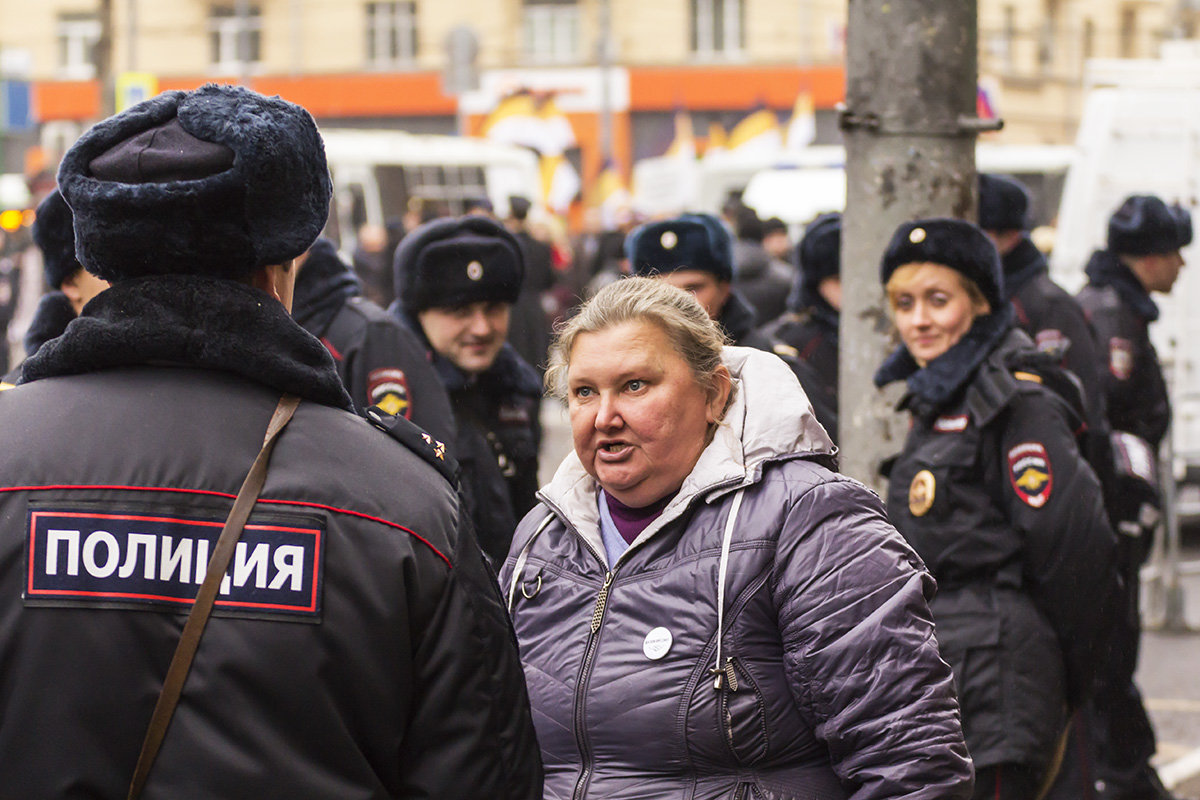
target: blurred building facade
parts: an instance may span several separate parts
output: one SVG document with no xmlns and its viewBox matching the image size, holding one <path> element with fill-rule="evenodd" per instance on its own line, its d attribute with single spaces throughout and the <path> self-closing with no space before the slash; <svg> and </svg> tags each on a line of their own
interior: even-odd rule
<svg viewBox="0 0 1200 800">
<path fill-rule="evenodd" d="M 29 103 L 24 125 L 7 127 L 4 172 L 31 166 L 18 160 L 25 145 L 49 165 L 105 109 L 97 65 L 108 62 L 118 106 L 155 90 L 195 87 L 208 80 L 240 81 L 264 93 L 281 95 L 309 108 L 323 126 L 400 128 L 416 132 L 479 131 L 486 113 L 507 93 L 523 86 L 556 93 L 579 138 L 576 159 L 586 180 L 598 174 L 608 152 L 626 172 L 634 159 L 664 153 L 675 134 L 675 112 L 686 108 L 701 145 L 711 122 L 727 127 L 756 107 L 773 109 L 785 125 L 799 93 L 812 98 L 818 143 L 838 142 L 835 107 L 843 95 L 846 0 L 405 0 L 381 2 L 346 0 L 0 0 L 0 77 Z M 1107 56 L 1150 57 L 1163 39 L 1196 32 L 1191 0 L 980 0 L 980 81 L 988 102 L 1009 122 L 1001 140 L 1054 143 L 1070 141 L 1081 103 L 1079 84 L 1085 58 Z M 451 38 L 461 54 L 475 51 L 474 68 L 446 74 Z M 446 86 L 476 85 L 459 99 Z"/>
</svg>

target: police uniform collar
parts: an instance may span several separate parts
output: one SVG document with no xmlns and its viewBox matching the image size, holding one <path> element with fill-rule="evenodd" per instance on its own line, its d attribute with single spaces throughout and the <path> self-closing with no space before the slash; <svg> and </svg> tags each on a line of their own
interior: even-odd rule
<svg viewBox="0 0 1200 800">
<path fill-rule="evenodd" d="M 293 318 L 311 332 L 323 331 L 337 311 L 342 308 L 347 300 L 361 294 L 360 285 L 351 268 L 341 260 L 333 243 L 326 239 L 318 239 L 310 249 L 296 279 L 293 303 Z"/>
<path fill-rule="evenodd" d="M 284 306 L 257 289 L 235 281 L 194 275 L 166 275 L 123 280 L 93 299 L 62 336 L 47 343 L 25 363 L 22 382 L 112 368 L 166 363 L 212 369 L 238 374 L 256 382 L 322 404 L 350 410 L 354 407 L 338 376 L 333 359 L 321 342 L 301 328 L 288 314 Z"/>
<path fill-rule="evenodd" d="M 899 409 L 910 408 L 920 413 L 931 412 L 941 408 L 963 389 L 981 365 L 1011 329 L 1014 314 L 1010 305 L 1006 304 L 998 311 L 978 317 L 960 341 L 922 369 L 902 344 L 887 358 L 876 373 L 874 380 L 878 387 L 902 379 L 907 381 L 908 391 L 900 402 Z"/>
<path fill-rule="evenodd" d="M 736 290 L 731 290 L 725 304 L 718 317 L 717 321 L 731 339 L 737 342 L 755 328 L 757 320 L 756 312 L 746 299 Z"/>
<path fill-rule="evenodd" d="M 1005 291 L 1008 299 L 1012 299 L 1032 280 L 1040 274 L 1048 272 L 1048 266 L 1044 256 L 1027 236 L 1023 236 L 1014 248 L 1002 257 L 1002 265 L 1005 277 Z"/>
<path fill-rule="evenodd" d="M 1149 322 L 1157 321 L 1160 311 L 1140 281 L 1126 265 L 1120 261 L 1117 255 L 1107 250 L 1098 250 L 1093 253 L 1084 270 L 1091 284 L 1101 288 L 1111 286 L 1124 301 L 1138 314 Z"/>
</svg>

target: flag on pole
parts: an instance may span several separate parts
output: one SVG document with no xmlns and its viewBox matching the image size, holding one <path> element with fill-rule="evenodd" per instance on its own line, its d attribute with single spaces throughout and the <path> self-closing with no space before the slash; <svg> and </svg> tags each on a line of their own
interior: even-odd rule
<svg viewBox="0 0 1200 800">
<path fill-rule="evenodd" d="M 612 158 L 607 158 L 597 178 L 595 194 L 596 204 L 599 208 L 602 225 L 605 230 L 615 230 L 628 215 L 632 199 L 621 174 Z"/>
<path fill-rule="evenodd" d="M 540 166 L 543 200 L 546 207 L 556 213 L 565 213 L 580 191 L 581 183 L 580 177 L 564 154 L 542 156 Z"/>
<path fill-rule="evenodd" d="M 484 121 L 482 132 L 484 138 L 498 142 L 536 148 L 540 144 L 543 138 L 541 131 L 543 124 L 539 116 L 533 95 L 526 89 L 520 89 L 501 99 L 497 105 Z"/>
<path fill-rule="evenodd" d="M 787 150 L 801 150 L 813 142 L 816 137 L 815 109 L 812 94 L 806 89 L 802 89 L 798 95 L 793 108 L 792 116 L 787 129 L 786 142 Z"/>
<path fill-rule="evenodd" d="M 578 145 L 574 130 L 566 114 L 560 110 L 552 93 L 548 93 L 536 99 L 537 116 L 541 123 L 540 142 L 536 149 L 544 155 L 559 155 Z"/>
<path fill-rule="evenodd" d="M 692 121 L 689 111 L 677 106 L 674 117 L 674 138 L 666 153 L 667 156 L 685 159 L 694 159 L 696 155 L 696 146 Z"/>
<path fill-rule="evenodd" d="M 717 157 L 727 151 L 727 134 L 723 126 L 718 122 L 714 122 L 709 123 L 707 140 L 704 154 L 704 158 L 708 159 L 713 157 Z"/>
<path fill-rule="evenodd" d="M 774 111 L 760 103 L 758 107 L 736 124 L 729 134 L 727 148 L 732 153 L 775 153 L 783 148 L 783 138 L 778 119 Z"/>
</svg>

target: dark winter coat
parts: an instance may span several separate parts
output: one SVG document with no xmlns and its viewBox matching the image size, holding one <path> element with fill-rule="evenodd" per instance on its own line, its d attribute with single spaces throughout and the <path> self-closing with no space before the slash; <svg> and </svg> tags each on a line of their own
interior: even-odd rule
<svg viewBox="0 0 1200 800">
<path fill-rule="evenodd" d="M 786 310 L 787 298 L 794 281 L 794 270 L 785 263 L 771 257 L 760 243 L 750 240 L 740 239 L 734 243 L 734 256 L 735 266 L 733 286 L 755 310 L 759 320 L 773 320 Z"/>
<path fill-rule="evenodd" d="M 40 298 L 32 319 L 23 339 L 23 343 L 27 357 L 36 352 L 46 342 L 58 337 L 76 317 L 75 310 L 67 296 L 60 291 L 55 290 L 45 294 Z M 6 382 L 15 384 L 20 378 L 22 364 L 18 364 L 2 379 Z"/>
<path fill-rule="evenodd" d="M 762 328 L 759 333 L 773 342 L 773 351 L 780 355 L 790 357 L 807 366 L 812 378 L 810 382 L 801 381 L 822 424 L 836 439 L 838 419 L 838 312 L 822 300 L 821 303 L 799 311 L 789 311 Z"/>
<path fill-rule="evenodd" d="M 1136 276 L 1110 251 L 1096 251 L 1085 269 L 1090 282 L 1079 293 L 1078 300 L 1095 330 L 1100 351 L 1097 358 L 1111 430 L 1130 433 L 1143 439 L 1156 451 L 1166 434 L 1171 420 L 1171 407 L 1165 378 L 1149 333 L 1149 324 L 1158 318 L 1159 310 Z"/>
<path fill-rule="evenodd" d="M 1063 385 L 1051 360 L 1037 357 L 1026 334 L 1008 329 L 1008 313 L 982 316 L 959 343 L 921 370 L 902 346 L 877 375 L 878 383 L 907 377 L 910 390 L 900 404 L 911 413 L 912 424 L 904 449 L 889 470 L 888 514 L 937 579 L 940 590 L 932 605 L 942 652 L 954 669 L 967 743 L 977 769 L 1000 764 L 1021 764 L 1043 769 L 1063 728 L 1067 706 L 1077 706 L 1087 694 L 1109 623 L 1115 587 L 1115 541 L 1105 513 L 1098 480 L 1076 447 L 1077 414 L 1049 385 Z"/>
<path fill-rule="evenodd" d="M 512 308 L 508 340 L 517 351 L 521 358 L 540 372 L 544 370 L 548 358 L 547 353 L 550 341 L 550 326 L 542 301 L 542 295 L 554 286 L 555 280 L 551 247 L 522 229 L 514 234 L 521 248 L 525 268 L 520 295 Z"/>
<path fill-rule="evenodd" d="M 507 553 L 518 519 L 536 503 L 538 459 L 541 437 L 540 419 L 541 387 L 536 371 L 522 360 L 511 345 L 505 344 L 490 369 L 477 375 L 468 375 L 439 354 L 431 353 L 433 366 L 449 396 L 457 430 L 452 451 L 461 471 L 462 487 L 480 546 L 494 564 L 500 564 Z M 403 321 L 428 346 L 419 323 L 394 304 L 388 311 Z"/>
<path fill-rule="evenodd" d="M 23 455 L 0 462 L 0 636 L 0 796 L 9 798 L 123 797 L 206 554 L 262 442 L 267 423 L 282 392 L 303 398 L 274 451 L 264 489 L 234 558 L 228 593 L 219 596 L 144 798 L 458 798 L 466 787 L 486 797 L 541 798 L 540 768 L 516 651 L 492 577 L 460 515 L 453 487 L 431 466 L 437 455 L 416 453 L 354 414 L 328 352 L 265 293 L 231 281 L 176 276 L 122 281 L 89 303 L 80 319 L 28 361 L 22 385 L 0 394 L 0 447 Z"/>
<path fill-rule="evenodd" d="M 725 360 L 735 379 L 737 398 L 677 495 L 614 564 L 607 563 L 598 525 L 597 487 L 574 454 L 569 455 L 518 531 L 500 580 L 510 597 L 546 770 L 546 798 L 661 799 L 953 798 L 970 796 L 971 778 L 948 668 L 938 655 L 927 603 L 935 587 L 919 561 L 887 521 L 880 501 L 861 485 L 826 468 L 833 446 L 800 401 L 798 385 L 777 358 L 754 350 L 728 347 Z M 724 532 L 738 496 L 742 501 L 732 531 L 725 587 L 720 681 L 716 680 L 719 564 Z"/>
<path fill-rule="evenodd" d="M 360 285 L 350 267 L 341 261 L 332 242 L 320 238 L 312 247 L 297 277 L 293 305 L 293 318 L 311 334 L 321 340 L 333 357 L 339 374 L 358 412 L 376 404 L 389 414 L 403 416 L 429 432 L 435 439 L 449 444 L 454 441 L 455 428 L 448 397 L 429 360 L 425 347 L 414 334 L 383 309 L 361 295 Z"/>
</svg>

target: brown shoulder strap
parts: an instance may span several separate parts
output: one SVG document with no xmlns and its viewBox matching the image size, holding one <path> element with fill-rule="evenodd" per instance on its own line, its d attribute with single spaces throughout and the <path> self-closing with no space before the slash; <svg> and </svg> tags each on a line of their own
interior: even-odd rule
<svg viewBox="0 0 1200 800">
<path fill-rule="evenodd" d="M 127 796 L 128 800 L 135 800 L 140 796 L 167 731 L 214 604 L 220 586 L 233 555 L 235 547 L 265 482 L 269 458 L 279 434 L 290 420 L 300 400 L 295 395 L 285 394 L 280 400 L 270 421 L 262 448 L 245 478 L 211 556 L 205 577 L 187 619 L 150 721 Z"/>
</svg>

